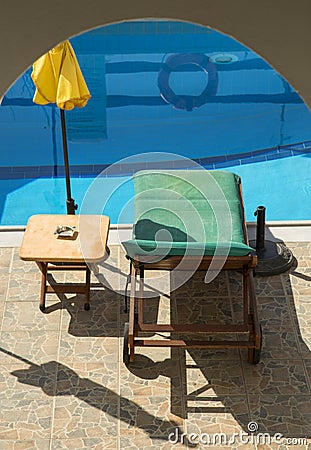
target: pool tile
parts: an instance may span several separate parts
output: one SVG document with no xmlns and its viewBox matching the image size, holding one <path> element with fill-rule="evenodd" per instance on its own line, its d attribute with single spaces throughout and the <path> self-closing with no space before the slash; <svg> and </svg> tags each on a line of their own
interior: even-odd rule
<svg viewBox="0 0 311 450">
<path fill-rule="evenodd" d="M 236 395 L 230 396 L 220 395 L 216 397 L 210 397 L 206 396 L 202 401 L 188 402 L 187 417 L 186 426 L 187 434 L 195 433 L 199 435 L 206 433 L 211 436 L 218 433 L 223 433 L 229 436 L 244 430 L 247 430 L 247 425 L 250 421 L 246 395 Z"/>
<path fill-rule="evenodd" d="M 203 323 L 210 322 L 223 324 L 232 322 L 232 307 L 230 299 L 227 297 L 222 297 L 216 298 L 211 296 L 207 297 L 203 293 L 201 296 L 193 296 L 191 302 L 189 302 L 189 297 L 185 295 L 179 295 L 176 304 L 176 321 L 179 323 Z"/>
<path fill-rule="evenodd" d="M 103 439 L 104 436 L 113 437 L 117 437 L 117 425 L 118 407 L 117 396 L 110 398 L 98 396 L 95 392 L 93 396 L 82 392 L 77 396 L 72 396 L 56 397 L 55 402 L 55 408 L 52 435 L 53 440 L 90 439 L 99 438 Z"/>
<path fill-rule="evenodd" d="M 268 296 L 266 297 L 259 297 L 257 301 L 258 313 L 261 325 L 270 331 L 285 331 L 293 333 L 294 331 L 294 325 L 292 322 L 292 318 L 289 306 L 286 297 L 276 297 Z"/>
<path fill-rule="evenodd" d="M 12 277 L 9 282 L 8 291 L 8 301 L 12 303 L 19 303 L 23 301 L 28 303 L 37 300 L 37 307 L 39 304 L 40 292 L 40 288 L 41 280 L 37 274 L 33 274 L 29 275 L 25 274 L 18 277 L 16 275 Z"/>
<path fill-rule="evenodd" d="M 262 357 L 268 359 L 297 359 L 300 355 L 298 341 L 296 333 L 292 331 L 288 331 L 284 329 L 277 330 L 269 328 L 269 324 L 263 325 L 262 330 L 263 341 L 262 348 Z"/>
<path fill-rule="evenodd" d="M 55 331 L 37 330 L 24 330 L 20 331 L 1 331 L 0 364 L 11 364 L 17 361 L 29 362 L 29 365 L 46 363 L 57 359 L 59 342 L 59 332 Z"/>
<path fill-rule="evenodd" d="M 86 298 L 82 295 L 76 295 L 63 302 L 61 316 L 62 316 L 61 329 L 74 336 L 118 336 L 119 334 L 118 322 L 119 318 L 119 297 L 113 293 L 110 296 L 104 289 L 98 290 L 92 289 L 90 297 L 90 310 L 85 312 L 83 305 Z"/>
<path fill-rule="evenodd" d="M 235 360 L 228 360 L 224 361 L 218 360 L 208 360 L 193 364 L 191 362 L 187 362 L 185 377 L 185 381 L 187 388 L 187 396 L 194 397 L 198 396 L 197 399 L 200 400 L 200 395 L 211 397 L 218 396 L 244 394 L 245 390 L 243 375 L 239 359 Z"/>
<path fill-rule="evenodd" d="M 79 336 L 74 336 L 70 335 L 65 331 L 61 331 L 60 335 L 59 350 L 59 362 L 65 364 L 69 362 L 82 362 L 86 361 L 90 363 L 102 362 L 106 364 L 115 364 L 118 360 L 118 338 L 114 337 Z"/>
<path fill-rule="evenodd" d="M 50 362 L 43 364 L 35 364 L 37 363 L 28 364 L 21 361 L 15 360 L 12 358 L 13 363 L 5 365 L 3 364 L 0 365 L 0 400 L 18 400 L 43 399 L 55 395 L 56 389 L 56 366 L 55 362 Z"/>
<path fill-rule="evenodd" d="M 50 439 L 52 419 L 53 401 L 52 397 L 47 399 L 32 399 L 28 400 L 2 399 L 0 401 L 0 441 L 5 440 L 13 442 L 20 440 L 25 441 L 33 440 L 34 441 L 42 440 L 44 441 Z"/>
<path fill-rule="evenodd" d="M 301 324 L 309 325 L 309 320 L 311 312 L 311 296 L 306 295 L 294 294 L 294 295 L 289 297 L 290 301 L 290 311 L 292 315 L 296 319 L 297 327 Z"/>
<path fill-rule="evenodd" d="M 150 351 L 156 349 L 145 349 L 143 353 L 135 354 L 135 359 L 128 369 L 124 364 L 120 368 L 120 392 L 123 397 L 135 399 L 138 396 L 142 396 L 147 395 L 154 396 L 158 395 L 170 397 L 172 396 L 171 388 L 174 387 L 174 390 L 181 390 L 182 384 L 182 375 L 180 371 L 179 362 L 175 357 L 171 358 L 170 353 L 170 349 L 165 348 L 160 351 Z"/>
<path fill-rule="evenodd" d="M 256 294 L 259 298 L 261 296 L 268 297 L 266 296 L 273 297 L 280 297 L 278 296 L 284 297 L 286 293 L 284 289 L 282 281 L 280 277 L 272 276 L 270 277 L 256 277 L 254 278 Z"/>
<path fill-rule="evenodd" d="M 300 394 L 310 395 L 309 387 L 304 366 L 301 360 L 278 360 L 263 359 L 256 365 L 243 362 L 243 368 L 247 392 L 251 394 L 264 395 L 302 395 Z"/>
<path fill-rule="evenodd" d="M 138 429 L 143 431 L 153 439 L 161 439 L 166 440 L 169 434 L 173 432 L 176 427 L 181 427 L 183 423 L 183 419 L 171 412 L 170 400 L 167 396 L 155 395 L 153 396 L 136 396 L 132 400 L 121 396 L 120 403 L 120 433 L 122 437 L 124 431 L 132 429 Z"/>
<path fill-rule="evenodd" d="M 11 265 L 12 253 L 14 252 L 13 248 L 10 248 L 0 247 L 0 269 L 4 271 L 5 273 L 9 273 L 11 269 Z"/>
<path fill-rule="evenodd" d="M 13 450 L 11 449 L 18 450 L 50 450 L 50 440 L 48 439 L 42 439 L 38 438 L 40 439 L 31 439 L 23 440 L 17 439 L 13 441 L 9 440 L 1 440 L 1 450 Z"/>
<path fill-rule="evenodd" d="M 118 388 L 118 380 L 116 375 L 118 368 L 116 363 L 112 364 L 82 362 L 72 362 L 66 365 L 59 362 L 55 363 L 56 385 L 55 395 L 60 396 L 70 395 L 79 398 L 84 398 L 86 402 L 90 398 L 97 396 L 101 398 L 116 397 L 116 392 Z"/>
<path fill-rule="evenodd" d="M 293 252 L 294 256 L 297 260 L 298 267 L 299 267 L 302 261 L 306 258 L 310 258 L 311 254 L 311 246 L 309 242 L 290 242 L 286 243 L 287 247 Z M 291 270 L 295 270 L 295 266 Z"/>
<path fill-rule="evenodd" d="M 284 437 L 280 439 L 273 436 L 270 438 L 271 442 L 262 444 L 262 437 L 257 446 L 257 450 L 309 450 L 311 442 L 311 440 L 306 438 L 297 437 Z"/>
<path fill-rule="evenodd" d="M 311 360 L 311 321 L 310 317 L 308 313 L 304 313 L 305 309 L 309 307 L 308 301 L 305 303 L 304 301 L 299 304 L 297 311 L 297 319 L 298 323 L 297 328 L 298 341 L 301 354 L 304 360 Z"/>
<path fill-rule="evenodd" d="M 298 272 L 298 270 L 288 274 L 284 281 L 287 296 L 288 295 L 302 295 L 311 296 L 311 268 L 308 267 L 304 269 L 300 268 Z"/>
<path fill-rule="evenodd" d="M 13 251 L 13 257 L 14 271 L 11 273 L 22 272 L 31 272 L 35 271 L 36 272 L 39 270 L 37 265 L 35 262 L 31 261 L 24 261 L 20 259 L 19 254 L 20 249 L 18 248 L 14 248 Z"/>
<path fill-rule="evenodd" d="M 168 430 L 167 434 L 162 435 L 158 436 L 154 436 L 149 433 L 139 429 L 133 429 L 123 430 L 123 428 L 120 432 L 120 449 L 139 450 L 143 449 L 150 450 L 154 449 L 165 450 L 172 450 L 172 448 L 175 450 L 185 450 L 185 444 L 177 443 L 172 446 L 172 443 L 169 442 L 169 437 L 170 433 L 174 433 L 175 429 L 172 432 Z"/>
<path fill-rule="evenodd" d="M 264 433 L 266 432 L 273 436 L 276 433 L 280 433 L 285 437 L 309 437 L 311 424 L 311 405 L 309 401 L 309 396 L 301 395 L 268 395 L 260 393 L 256 395 L 250 394 L 249 397 L 251 416 L 251 420 L 258 424 L 258 431 Z"/>
<path fill-rule="evenodd" d="M 103 450 L 103 440 L 104 442 L 105 450 L 116 450 L 118 447 L 118 441 L 117 437 L 113 437 L 105 435 L 101 437 L 87 438 L 58 439 L 52 439 L 52 445 L 51 450 L 65 450 L 82 449 Z"/>
<path fill-rule="evenodd" d="M 226 273 L 221 273 L 209 283 L 205 283 L 205 279 L 206 271 L 201 271 L 195 273 L 185 284 L 183 281 L 184 279 L 181 273 L 181 279 L 180 277 L 180 273 L 176 272 L 171 274 L 171 283 L 172 289 L 175 289 L 175 286 L 178 286 L 178 289 L 174 290 L 174 295 L 177 299 L 179 295 L 186 297 L 187 296 L 192 298 L 197 296 L 202 297 L 206 295 L 210 297 L 228 297 L 228 292 L 227 277 Z"/>
<path fill-rule="evenodd" d="M 53 310 L 52 306 L 54 302 L 53 300 L 47 301 L 46 304 L 47 308 L 44 314 L 39 308 L 39 301 L 26 301 L 26 298 L 25 301 L 15 302 L 10 301 L 6 302 L 3 315 L 3 321 L 2 330 L 5 331 L 26 330 L 31 331 L 40 331 L 44 330 L 46 331 L 59 330 L 60 326 L 60 309 Z"/>
<path fill-rule="evenodd" d="M 0 315 L 2 319 L 2 314 L 4 309 L 5 303 L 8 299 L 8 295 L 9 279 L 9 275 L 4 274 L 0 274 Z"/>
<path fill-rule="evenodd" d="M 185 359 L 186 363 L 190 362 L 191 364 L 196 363 L 200 364 L 201 363 L 208 365 L 210 360 L 221 360 L 225 361 L 228 360 L 239 361 L 239 353 L 238 349 L 234 348 L 215 348 L 207 349 L 194 348 L 192 349 L 187 349 L 185 352 Z M 226 334 L 222 334 L 217 336 L 217 338 L 225 340 L 227 339 L 231 339 L 236 336 Z"/>
</svg>

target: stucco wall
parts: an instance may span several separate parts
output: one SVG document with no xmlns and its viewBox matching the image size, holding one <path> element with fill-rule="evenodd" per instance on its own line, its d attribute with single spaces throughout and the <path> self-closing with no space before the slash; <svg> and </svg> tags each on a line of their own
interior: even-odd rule
<svg viewBox="0 0 311 450">
<path fill-rule="evenodd" d="M 310 81 L 311 67 L 310 49 L 311 45 L 310 19 L 311 15 L 311 2 L 307 0 L 236 0 L 130 0 L 89 0 L 88 2 L 80 0 L 54 0 L 49 2 L 40 0 L 15 1 L 1 0 L 0 50 L 1 56 L 0 93 L 3 94 L 22 72 L 31 65 L 34 60 L 62 40 L 95 27 L 110 23 L 132 19 L 153 18 L 161 18 L 183 20 L 209 26 L 232 36 L 258 53 L 286 78 L 304 99 L 307 104 L 311 107 L 311 85 Z"/>
</svg>

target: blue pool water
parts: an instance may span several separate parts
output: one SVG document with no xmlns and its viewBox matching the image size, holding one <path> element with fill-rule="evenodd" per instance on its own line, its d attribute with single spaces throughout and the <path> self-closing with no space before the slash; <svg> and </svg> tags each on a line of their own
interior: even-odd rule
<svg viewBox="0 0 311 450">
<path fill-rule="evenodd" d="M 226 167 L 225 170 L 230 170 L 241 176 L 243 184 L 243 192 L 247 221 L 255 221 L 254 212 L 259 205 L 266 206 L 266 220 L 309 220 L 311 216 L 311 186 L 310 182 L 311 164 L 311 154 L 291 157 L 244 165 L 235 165 Z M 29 216 L 33 214 L 46 213 L 66 213 L 64 198 L 65 192 L 65 182 L 63 178 L 47 179 L 39 179 L 11 180 L 10 193 L 6 195 L 6 200 L 2 207 L 2 225 L 21 225 L 26 224 Z M 72 178 L 72 185 L 73 196 L 79 206 L 78 213 L 83 205 L 83 213 L 104 214 L 108 215 L 113 223 L 133 223 L 132 199 L 134 194 L 131 176 L 127 176 L 103 177 L 99 181 L 93 194 L 88 196 L 88 190 L 94 181 L 94 178 Z M 6 182 L 0 179 L 0 191 Z M 87 202 L 83 202 L 86 195 Z"/>
<path fill-rule="evenodd" d="M 253 213 L 258 205 L 266 205 L 268 220 L 307 220 L 311 218 L 311 114 L 297 93 L 276 71 L 254 52 L 233 39 L 211 29 L 187 23 L 162 21 L 144 21 L 117 24 L 99 28 L 70 39 L 92 96 L 87 107 L 66 112 L 67 130 L 71 171 L 72 195 L 80 207 L 95 177 L 109 165 L 140 154 L 147 160 L 156 152 L 159 161 L 165 160 L 167 152 L 194 159 L 208 169 L 221 169 L 234 171 L 242 177 L 247 220 L 254 220 Z M 38 213 L 65 213 L 65 182 L 63 176 L 63 156 L 59 110 L 55 105 L 39 106 L 32 102 L 34 88 L 30 68 L 14 84 L 4 97 L 0 109 L 0 225 L 25 225 L 29 216 Z M 116 173 L 102 179 L 94 198 L 89 198 L 84 212 L 103 212 L 111 217 L 111 223 L 132 223 L 131 199 L 133 195 L 131 175 L 135 168 L 120 164 Z M 172 60 L 178 62 L 173 68 Z M 206 61 L 198 65 L 197 60 Z"/>
</svg>

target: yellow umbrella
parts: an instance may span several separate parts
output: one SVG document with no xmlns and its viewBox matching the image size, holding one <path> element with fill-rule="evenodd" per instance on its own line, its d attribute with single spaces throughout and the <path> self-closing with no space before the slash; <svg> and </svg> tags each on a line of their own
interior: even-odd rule
<svg viewBox="0 0 311 450">
<path fill-rule="evenodd" d="M 41 57 L 33 64 L 33 71 L 31 76 L 36 88 L 33 100 L 36 104 L 45 105 L 49 103 L 54 103 L 60 108 L 64 156 L 64 161 L 66 178 L 67 200 L 67 214 L 74 214 L 77 207 L 71 197 L 70 179 L 68 157 L 68 152 L 66 132 L 66 127 L 64 110 L 70 110 L 76 107 L 84 107 L 91 96 L 78 63 L 75 53 L 69 41 L 65 41 L 57 46 Z"/>
</svg>

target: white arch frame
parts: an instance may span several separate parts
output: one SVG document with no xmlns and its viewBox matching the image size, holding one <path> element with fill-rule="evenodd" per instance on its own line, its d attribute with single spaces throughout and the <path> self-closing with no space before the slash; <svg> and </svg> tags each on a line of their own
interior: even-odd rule
<svg viewBox="0 0 311 450">
<path fill-rule="evenodd" d="M 13 0 L 1 3 L 0 53 L 1 57 L 0 88 L 0 97 L 14 82 L 38 57 L 63 40 L 93 28 L 116 22 L 149 18 L 187 21 L 211 27 L 236 39 L 257 53 L 262 57 L 287 79 L 303 98 L 307 105 L 311 106 L 311 86 L 310 82 L 311 64 L 310 52 L 311 44 L 310 20 L 311 12 L 311 2 L 304 0 L 297 2 L 290 0 L 194 0 L 181 2 L 180 0 L 130 0 L 92 0 L 88 2 L 81 0 L 53 0 L 53 2 L 42 2 L 42 0 L 31 0 L 23 1 Z"/>
</svg>

